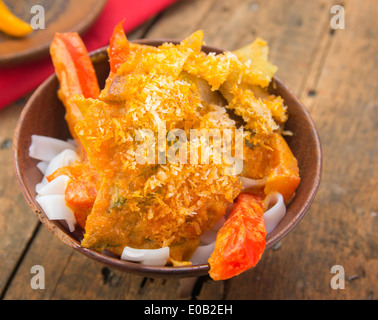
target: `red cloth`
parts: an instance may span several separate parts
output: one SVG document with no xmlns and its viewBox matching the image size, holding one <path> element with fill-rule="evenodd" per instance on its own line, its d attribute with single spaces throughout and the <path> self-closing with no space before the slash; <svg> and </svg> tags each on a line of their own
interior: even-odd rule
<svg viewBox="0 0 378 320">
<path fill-rule="evenodd" d="M 115 25 L 125 19 L 125 32 L 127 33 L 144 22 L 149 18 L 158 13 L 178 0 L 108 0 L 103 11 L 98 19 L 88 31 L 82 37 L 87 47 L 88 51 L 92 51 L 108 44 Z M 50 57 L 46 57 L 41 59 L 22 65 L 7 69 L 0 69 L 0 109 L 20 98 L 37 87 L 48 77 L 54 72 L 54 69 Z"/>
</svg>

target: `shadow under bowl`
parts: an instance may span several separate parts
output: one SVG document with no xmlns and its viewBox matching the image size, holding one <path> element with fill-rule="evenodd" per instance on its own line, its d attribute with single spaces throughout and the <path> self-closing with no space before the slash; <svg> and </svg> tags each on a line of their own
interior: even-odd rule
<svg viewBox="0 0 378 320">
<path fill-rule="evenodd" d="M 29 150 L 32 135 L 40 135 L 65 140 L 71 137 L 65 119 L 65 110 L 57 95 L 59 83 L 55 74 L 50 77 L 36 90 L 27 103 L 18 121 L 14 136 L 13 151 L 13 161 L 16 174 L 23 195 L 31 209 L 45 227 L 49 230 L 64 243 L 86 256 L 115 269 L 149 277 L 195 277 L 206 275 L 210 269 L 208 264 L 179 267 L 163 266 L 165 267 L 148 266 L 126 261 L 89 249 L 83 248 L 80 244 L 83 235 L 83 231 L 76 231 L 72 233 L 58 221 L 50 221 L 45 214 L 35 199 L 36 195 L 35 187 L 42 179 L 42 175 L 36 165 L 38 161 L 29 157 Z M 288 108 L 289 118 L 284 129 L 290 131 L 294 134 L 285 138 L 298 161 L 300 171 L 301 181 L 295 196 L 287 207 L 287 213 L 281 222 L 267 237 L 267 248 L 272 247 L 286 236 L 298 223 L 303 217 L 309 208 L 315 196 L 320 183 L 322 164 L 322 156 L 320 142 L 316 128 L 308 112 L 293 92 L 282 83 L 278 78 L 274 78 L 270 89 L 272 93 L 279 95 L 283 98 Z M 110 71 L 106 47 L 90 53 L 100 85 L 103 88 Z M 140 40 L 135 42 L 142 44 L 157 46 L 165 42 L 179 43 L 165 38 L 157 40 Z M 207 53 L 213 52 L 221 54 L 222 50 L 204 45 L 203 51 Z"/>
</svg>

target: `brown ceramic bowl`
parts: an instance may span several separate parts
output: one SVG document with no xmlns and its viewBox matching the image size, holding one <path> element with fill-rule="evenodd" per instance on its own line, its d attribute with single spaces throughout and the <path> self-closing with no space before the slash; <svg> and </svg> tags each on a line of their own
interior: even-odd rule
<svg viewBox="0 0 378 320">
<path fill-rule="evenodd" d="M 28 151 L 32 135 L 42 135 L 65 140 L 70 137 L 67 125 L 64 119 L 65 109 L 57 97 L 58 81 L 54 74 L 37 89 L 28 102 L 21 115 L 15 132 L 13 149 L 15 171 L 23 194 L 27 202 L 40 221 L 56 236 L 66 244 L 84 255 L 115 269 L 151 277 L 161 276 L 166 277 L 192 277 L 206 275 L 209 270 L 208 264 L 198 265 L 187 267 L 152 267 L 124 261 L 80 246 L 82 232 L 70 233 L 59 221 L 50 221 L 35 200 L 36 195 L 35 186 L 43 178 L 36 166 L 37 161 L 29 157 Z M 274 231 L 267 236 L 267 248 L 272 247 L 291 231 L 307 212 L 319 186 L 322 166 L 320 141 L 314 124 L 306 110 L 299 100 L 279 79 L 275 78 L 271 90 L 285 100 L 290 116 L 285 129 L 293 132 L 293 136 L 287 138 L 288 143 L 297 159 L 299 164 L 301 181 L 294 198 L 288 206 L 286 215 Z M 109 73 L 108 57 L 105 48 L 95 51 L 91 55 L 100 85 L 103 86 Z M 139 43 L 155 46 L 159 45 L 166 41 L 175 42 L 168 40 L 140 40 Z M 221 50 L 205 46 L 203 51 L 221 53 Z"/>
</svg>

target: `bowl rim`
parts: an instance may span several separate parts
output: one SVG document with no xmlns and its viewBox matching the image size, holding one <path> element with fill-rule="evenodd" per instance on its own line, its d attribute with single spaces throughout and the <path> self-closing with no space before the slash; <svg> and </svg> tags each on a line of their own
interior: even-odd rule
<svg viewBox="0 0 378 320">
<path fill-rule="evenodd" d="M 46 216 L 41 208 L 35 201 L 35 199 L 23 183 L 24 175 L 19 165 L 19 154 L 20 132 L 23 121 L 32 107 L 36 99 L 53 82 L 58 80 L 54 72 L 36 89 L 27 102 L 23 109 L 17 122 L 14 134 L 12 151 L 13 155 L 13 165 L 17 180 L 23 195 L 27 203 L 37 217 L 44 226 L 65 244 L 84 255 L 112 268 L 130 273 L 152 277 L 195 277 L 207 275 L 209 271 L 209 264 L 173 267 L 171 266 L 149 266 L 127 261 L 101 253 L 91 249 L 83 248 L 78 241 L 73 238 L 58 221 L 50 221 Z M 288 93 L 303 114 L 311 129 L 311 135 L 313 136 L 315 144 L 315 157 L 314 162 L 316 171 L 310 186 L 310 191 L 305 202 L 289 223 L 272 237 L 267 236 L 267 242 L 266 249 L 270 248 L 283 239 L 301 220 L 306 214 L 316 195 L 320 184 L 322 169 L 322 150 L 319 136 L 315 125 L 309 113 L 300 100 L 278 77 L 274 76 L 273 81 L 275 85 Z M 145 39 L 133 40 L 129 42 L 147 45 L 157 45 L 167 42 L 176 44 L 181 42 L 179 40 L 162 38 L 160 39 Z M 102 60 L 107 54 L 108 45 L 88 53 L 92 60 L 98 59 L 102 62 Z M 218 48 L 206 45 L 202 47 L 209 52 L 213 52 L 220 53 L 225 51 Z"/>
</svg>

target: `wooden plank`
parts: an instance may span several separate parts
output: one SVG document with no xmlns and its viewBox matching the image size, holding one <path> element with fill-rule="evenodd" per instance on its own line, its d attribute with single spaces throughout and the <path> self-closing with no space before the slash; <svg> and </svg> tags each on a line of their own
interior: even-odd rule
<svg viewBox="0 0 378 320">
<path fill-rule="evenodd" d="M 323 180 L 319 193 L 308 214 L 292 233 L 285 238 L 281 246 L 267 251 L 256 268 L 230 281 L 216 282 L 206 279 L 196 284 L 196 294 L 198 299 L 310 299 L 377 298 L 377 250 L 376 189 L 377 173 L 374 165 L 376 161 L 377 119 L 376 71 L 377 59 L 376 35 L 377 25 L 374 16 L 374 0 L 361 1 L 355 0 L 344 1 L 347 12 L 347 30 L 329 34 L 329 10 L 334 1 L 268 0 L 262 2 L 242 0 L 186 0 L 178 3 L 166 11 L 154 24 L 134 37 L 145 36 L 149 38 L 165 37 L 181 39 L 197 29 L 204 29 L 207 44 L 232 50 L 250 42 L 257 36 L 268 40 L 271 48 L 271 59 L 279 68 L 279 77 L 301 96 L 317 124 L 322 138 L 325 157 Z M 96 263 L 67 248 L 42 227 L 38 232 L 5 293 L 5 299 L 179 299 L 190 295 L 182 289 L 186 282 L 193 286 L 193 282 L 174 279 L 147 279 L 114 271 Z M 36 264 L 44 265 L 46 273 L 46 290 L 37 291 L 30 288 L 30 267 Z M 347 275 L 346 290 L 332 290 L 329 285 L 331 277 L 330 268 L 336 264 L 344 265 Z M 9 198 L 18 191 L 5 194 L 1 199 Z M 9 273 L 2 277 L 9 280 Z M 309 90 L 316 93 L 308 96 Z M 31 211 L 28 216 L 33 221 Z M 16 257 L 20 257 L 20 249 Z"/>
<path fill-rule="evenodd" d="M 4 298 L 6 300 L 24 299 L 31 300 L 54 300 L 89 299 L 93 300 L 106 299 L 130 300 L 139 299 L 186 299 L 191 298 L 191 293 L 184 293 L 180 287 L 182 280 L 161 278 L 155 279 L 129 274 L 111 269 L 80 254 L 66 246 L 46 229 L 41 227 L 35 239 L 26 254 L 16 276 L 11 283 Z M 33 266 L 42 266 L 44 270 L 44 289 L 36 289 L 31 286 L 31 281 L 36 274 L 30 272 Z"/>
<path fill-rule="evenodd" d="M 0 236 L 2 243 L 0 250 L 0 295 L 1 297 L 8 284 L 9 280 L 23 253 L 34 231 L 38 224 L 38 221 L 30 210 L 21 194 L 20 188 L 17 183 L 13 168 L 12 153 L 13 134 L 16 124 L 18 118 L 26 99 L 23 99 L 0 111 L 0 182 Z"/>
<path fill-rule="evenodd" d="M 61 278 L 62 272 L 63 272 L 73 253 L 72 249 L 62 243 L 56 238 L 45 228 L 41 225 L 39 228 L 38 232 L 25 255 L 18 269 L 16 275 L 10 284 L 4 298 L 6 300 L 21 300 L 31 300 L 50 299 L 54 292 L 56 284 Z M 42 266 L 44 269 L 44 289 L 37 290 L 32 287 L 31 283 L 33 276 L 37 275 L 31 272 L 33 266 Z"/>
<path fill-rule="evenodd" d="M 147 38 L 164 37 L 182 39 L 192 32 L 200 28 L 205 31 L 207 44 L 215 45 L 229 49 L 233 49 L 253 41 L 256 36 L 260 35 L 268 40 L 276 40 L 277 24 L 283 23 L 282 18 L 289 12 L 291 1 L 282 2 L 282 5 L 277 5 L 277 1 L 267 1 L 257 9 L 248 1 L 234 1 L 222 2 L 220 6 L 218 1 L 181 1 L 166 12 L 158 22 L 154 24 L 147 34 Z M 210 298 L 220 299 L 225 296 L 224 283 L 207 281 L 202 284 L 202 289 L 198 297 L 203 299 Z M 55 287 L 55 297 L 75 294 L 76 290 L 69 286 L 70 282 L 64 277 L 65 281 L 60 281 Z M 124 279 L 124 287 L 139 287 L 140 279 Z M 99 286 L 99 281 L 76 276 L 78 280 L 75 284 L 81 283 L 85 286 L 92 282 Z M 170 292 L 176 292 L 179 285 L 179 280 L 172 280 L 170 288 L 164 287 Z M 66 270 L 71 270 L 73 278 L 82 268 L 76 269 L 71 259 L 69 265 Z M 314 38 L 309 36 L 307 46 L 303 45 L 311 54 L 311 48 L 315 46 Z M 281 29 L 281 32 L 286 32 L 297 42 L 293 28 Z M 316 33 L 315 25 L 311 24 L 305 28 Z M 250 21 L 259 20 L 261 21 L 253 25 L 255 29 L 251 30 Z M 302 64 L 309 64 L 309 59 L 304 53 L 301 57 L 306 59 Z M 102 296 L 107 297 L 106 291 L 102 290 Z M 268 20 L 270 16 L 276 17 L 275 20 Z M 274 50 L 274 45 L 272 52 L 280 53 L 280 50 Z M 303 35 L 300 31 L 298 37 L 302 39 Z M 101 272 L 97 270 L 94 274 L 98 276 Z M 231 21 L 226 25 L 221 21 Z M 112 294 L 117 295 L 113 287 Z M 287 45 L 288 48 L 295 47 L 295 42 L 291 47 Z M 288 55 L 282 54 L 284 60 Z M 237 38 L 231 43 L 230 39 Z M 316 15 L 317 11 L 311 10 Z M 240 29 L 244 31 L 240 35 Z M 282 57 L 278 53 L 276 57 Z"/>
<path fill-rule="evenodd" d="M 160 38 L 181 40 L 198 29 L 210 13 L 213 8 L 218 6 L 216 5 L 221 1 L 213 0 L 181 0 L 176 3 L 165 11 L 160 18 L 153 26 L 146 35 L 146 38 L 153 38 L 157 39 Z"/>
<path fill-rule="evenodd" d="M 67 248 L 57 240 L 42 227 L 37 233 L 29 250 L 23 260 L 5 295 L 5 299 L 97 299 L 110 299 L 119 298 L 136 299 L 140 298 L 147 299 L 154 299 L 175 298 L 180 299 L 191 298 L 189 291 L 185 290 L 188 284 L 190 289 L 193 283 L 178 279 L 147 279 L 143 277 L 130 275 L 106 268 L 74 252 L 67 253 Z M 25 289 L 25 285 L 29 284 L 31 279 L 30 268 L 34 265 L 42 265 L 45 269 L 46 282 L 50 285 L 44 290 L 33 290 L 30 286 Z M 151 20 L 127 36 L 131 39 L 145 36 L 146 31 L 150 29 Z M 185 14 L 180 3 L 174 9 L 180 14 Z M 40 250 L 47 241 L 49 249 Z M 203 3 L 198 2 L 196 8 L 201 8 Z M 82 270 L 86 270 L 86 276 L 82 277 Z M 208 8 L 208 4 L 205 4 L 205 12 Z M 189 5 L 187 9 L 193 9 Z"/>
<path fill-rule="evenodd" d="M 172 12 L 156 23 L 153 29 L 147 36 L 151 38 L 168 34 L 170 38 L 182 39 L 195 30 L 200 29 L 204 30 L 207 44 L 231 50 L 238 48 L 251 42 L 258 36 L 268 41 L 271 49 L 271 59 L 279 68 L 278 76 L 295 91 L 299 93 L 303 91 L 303 83 L 307 78 L 310 69 L 313 63 L 313 58 L 319 54 L 318 46 L 323 37 L 323 33 L 329 23 L 329 9 L 332 1 L 313 1 L 309 2 L 297 1 L 266 1 L 257 3 L 252 1 L 219 1 L 206 12 L 198 12 L 197 17 L 201 16 L 205 17 L 191 28 L 184 26 L 183 19 L 176 12 Z M 227 297 L 241 299 L 248 299 L 259 298 L 258 293 L 253 294 L 255 285 L 250 281 L 242 282 L 250 277 L 255 281 L 261 276 L 258 272 L 254 278 L 251 272 L 243 276 L 242 281 L 232 281 L 218 282 L 206 281 L 203 285 L 199 298 L 206 299 Z M 270 262 L 271 255 L 277 256 L 280 252 L 280 259 L 286 262 L 285 266 L 289 267 L 291 262 L 300 263 L 298 251 L 302 250 L 297 242 L 301 243 L 306 237 L 306 231 L 294 230 L 299 236 L 288 246 L 276 251 L 272 250 L 268 251 L 262 260 Z M 288 293 L 280 288 L 281 297 L 298 297 L 296 284 Z M 275 284 L 265 278 L 261 283 L 268 288 L 273 288 Z M 190 5 L 184 1 L 179 8 L 185 12 L 185 6 Z M 276 266 L 272 271 L 276 274 L 281 274 Z M 172 24 L 178 27 L 172 28 Z"/>
<path fill-rule="evenodd" d="M 378 224 L 376 216 L 377 200 L 377 116 L 378 97 L 377 92 L 377 57 L 378 47 L 376 42 L 378 26 L 375 14 L 378 8 L 375 1 L 344 1 L 347 22 L 346 29 L 330 33 L 329 26 L 324 27 L 323 33 L 325 37 L 320 43 L 322 47 L 314 57 L 314 63 L 304 88 L 311 88 L 311 95 L 306 97 L 304 89 L 302 97 L 309 109 L 318 127 L 322 141 L 324 156 L 324 166 L 322 182 L 317 198 L 309 213 L 292 234 L 285 239 L 280 250 L 267 252 L 259 266 L 248 274 L 242 275 L 232 281 L 228 299 L 246 298 L 260 299 L 376 299 L 378 290 L 378 258 L 376 249 L 378 245 Z M 330 274 L 333 265 L 341 265 L 345 271 L 345 290 L 335 290 L 331 288 L 330 281 L 335 274 Z"/>
<path fill-rule="evenodd" d="M 198 29 L 204 30 L 206 44 L 228 50 L 234 50 L 250 43 L 259 37 L 269 42 L 270 50 L 270 60 L 279 67 L 278 76 L 295 92 L 299 91 L 310 67 L 319 42 L 322 37 L 322 33 L 325 24 L 329 24 L 329 10 L 332 0 L 321 0 L 304 2 L 300 0 L 267 0 L 262 2 L 241 0 L 220 1 L 208 0 L 189 0 L 181 2 L 169 9 L 147 34 L 147 38 L 165 38 L 182 39 Z"/>
<path fill-rule="evenodd" d="M 12 160 L 12 151 L 13 133 L 18 119 L 23 107 L 31 94 L 30 94 L 9 106 L 5 109 L 0 111 L 0 167 L 8 169 L 0 171 L 0 180 L 2 183 L 0 186 L 0 204 L 1 212 L 0 216 L 1 236 L 3 243 L 0 251 L 0 296 L 9 298 L 36 299 L 45 299 L 52 295 L 48 290 L 41 292 L 31 290 L 24 290 L 26 284 L 30 283 L 30 267 L 38 262 L 23 263 L 23 255 L 30 241 L 32 246 L 34 245 L 34 232 L 38 233 L 38 227 L 39 223 L 26 203 L 22 196 L 14 174 Z M 127 35 L 131 39 L 135 39 L 144 37 L 146 31 L 154 21 L 154 17 Z M 20 273 L 24 276 L 17 276 L 15 281 L 13 281 L 13 272 L 17 271 L 18 265 L 21 261 L 26 268 Z M 57 261 L 53 266 L 58 269 L 54 270 L 55 277 L 51 275 L 47 276 L 58 281 L 55 274 L 59 274 L 61 264 Z M 62 256 L 58 258 L 60 262 L 67 258 L 67 253 L 64 248 L 59 247 L 62 252 Z M 44 251 L 33 250 L 35 257 L 39 257 L 38 254 L 47 253 Z M 49 244 L 48 236 L 44 235 L 43 239 Z M 52 252 L 56 250 L 53 244 L 57 245 L 56 241 L 52 243 Z M 8 289 L 9 283 L 12 283 L 10 295 Z M 30 286 L 26 286 L 26 288 L 30 289 Z"/>
</svg>

